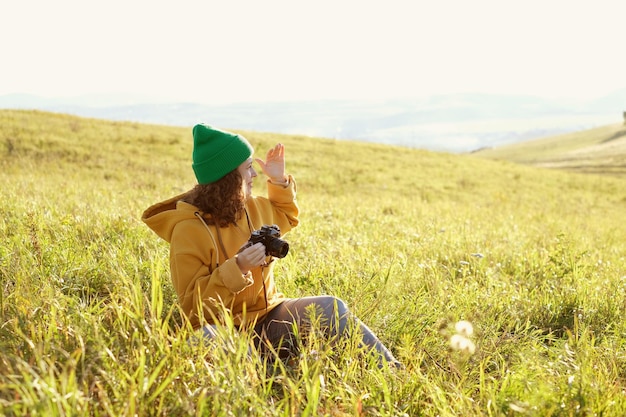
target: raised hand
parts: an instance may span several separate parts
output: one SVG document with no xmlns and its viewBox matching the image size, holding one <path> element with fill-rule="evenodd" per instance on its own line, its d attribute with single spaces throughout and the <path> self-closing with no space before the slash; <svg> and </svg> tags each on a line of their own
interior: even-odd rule
<svg viewBox="0 0 626 417">
<path fill-rule="evenodd" d="M 273 182 L 284 182 L 287 178 L 285 172 L 285 153 L 284 144 L 279 143 L 267 152 L 265 161 L 259 158 L 254 159 L 260 166 L 264 174 Z"/>
</svg>

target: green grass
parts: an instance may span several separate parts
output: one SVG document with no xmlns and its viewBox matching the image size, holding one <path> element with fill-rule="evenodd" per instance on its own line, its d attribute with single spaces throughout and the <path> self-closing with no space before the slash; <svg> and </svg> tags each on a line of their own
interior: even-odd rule
<svg viewBox="0 0 626 417">
<path fill-rule="evenodd" d="M 16 415 L 319 416 L 593 415 L 618 416 L 626 414 L 626 225 L 626 179 L 622 176 L 584 175 L 479 158 L 373 144 L 243 131 L 261 154 L 278 140 L 286 144 L 288 170 L 297 178 L 302 224 L 287 236 L 291 253 L 277 265 L 277 283 L 288 296 L 331 294 L 343 298 L 407 366 L 403 371 L 378 370 L 357 346 L 355 338 L 329 343 L 314 334 L 304 337 L 301 358 L 286 364 L 248 355 L 249 336 L 225 327 L 220 344 L 206 346 L 187 343 L 193 332 L 184 325 L 169 278 L 168 246 L 138 220 L 148 205 L 192 187 L 194 180 L 191 168 L 191 127 L 183 128 L 103 121 L 50 113 L 0 110 L 0 372 L 0 415 Z M 474 326 L 475 353 L 469 356 L 450 349 L 449 340 L 457 320 L 469 320 Z M 265 184 L 259 178 L 254 191 L 262 194 Z"/>
</svg>

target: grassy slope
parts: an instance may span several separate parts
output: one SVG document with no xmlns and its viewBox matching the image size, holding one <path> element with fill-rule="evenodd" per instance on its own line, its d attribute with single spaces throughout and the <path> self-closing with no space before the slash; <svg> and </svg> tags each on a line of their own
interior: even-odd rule
<svg viewBox="0 0 626 417">
<path fill-rule="evenodd" d="M 192 187 L 190 129 L 95 120 L 41 112 L 0 111 L 0 233 L 3 239 L 0 254 L 0 412 L 22 414 L 29 409 L 57 416 L 70 409 L 76 415 L 110 414 L 179 415 L 201 414 L 308 415 L 452 415 L 507 414 L 520 409 L 532 415 L 587 413 L 621 414 L 626 408 L 623 392 L 626 366 L 626 304 L 626 231 L 623 220 L 626 189 L 623 177 L 585 175 L 538 169 L 513 163 L 372 144 L 250 132 L 243 132 L 260 151 L 280 140 L 287 145 L 288 169 L 297 177 L 302 224 L 288 236 L 293 250 L 278 266 L 277 281 L 288 296 L 330 293 L 345 299 L 408 366 L 396 376 L 367 368 L 350 350 L 330 352 L 314 342 L 296 367 L 268 374 L 240 356 L 246 352 L 235 344 L 226 356 L 223 350 L 211 351 L 212 361 L 186 344 L 168 274 L 167 247 L 138 220 L 146 206 Z M 449 350 L 447 339 L 453 322 L 463 318 L 475 323 L 477 352 L 469 358 Z M 255 191 L 262 194 L 264 183 L 256 182 Z"/>
<path fill-rule="evenodd" d="M 479 151 L 473 154 L 485 158 L 507 160 L 543 167 L 568 169 L 572 171 L 621 175 L 626 175 L 626 126 L 622 124 L 615 124 L 578 132 L 523 142 Z"/>
</svg>

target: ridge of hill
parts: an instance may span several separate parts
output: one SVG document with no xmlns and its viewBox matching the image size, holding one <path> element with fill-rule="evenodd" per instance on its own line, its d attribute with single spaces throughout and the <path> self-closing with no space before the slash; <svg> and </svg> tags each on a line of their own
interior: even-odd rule
<svg viewBox="0 0 626 417">
<path fill-rule="evenodd" d="M 13 109 L 33 109 L 110 120 L 179 126 L 190 126 L 209 117 L 211 122 L 225 129 L 240 129 L 391 144 L 415 148 L 462 153 L 489 146 L 495 146 L 553 135 L 567 133 L 608 124 L 621 120 L 622 103 L 626 100 L 626 88 L 601 99 L 587 101 L 552 99 L 522 95 L 487 94 L 469 93 L 382 99 L 281 101 L 217 103 L 171 102 L 149 97 L 117 94 L 48 98 L 19 94 L 0 96 L 0 108 Z"/>
<path fill-rule="evenodd" d="M 626 124 L 613 124 L 588 130 L 548 137 L 476 151 L 472 155 L 490 159 L 503 160 L 540 167 L 564 169 L 577 172 L 619 175 L 626 175 Z"/>
<path fill-rule="evenodd" d="M 4 152 L 0 152 L 0 168 L 7 173 L 14 171 L 27 172 L 36 181 L 42 181 L 71 195 L 74 183 L 84 183 L 88 178 L 94 188 L 127 194 L 125 187 L 133 190 L 131 204 L 143 207 L 157 196 L 168 197 L 191 188 L 196 182 L 191 167 L 192 137 L 190 128 L 103 120 L 34 110 L 0 110 L 0 146 L 4 145 Z M 413 204 L 417 201 L 441 201 L 472 202 L 479 198 L 489 199 L 508 192 L 512 180 L 519 187 L 532 189 L 540 184 L 551 193 L 567 191 L 563 184 L 571 185 L 573 189 L 583 188 L 599 192 L 596 179 L 555 171 L 548 175 L 542 170 L 505 161 L 476 157 L 472 154 L 454 154 L 382 144 L 249 131 L 233 130 L 246 136 L 260 156 L 278 141 L 286 145 L 288 169 L 297 174 L 299 186 L 307 188 L 307 195 L 352 198 L 388 199 L 399 204 L 396 195 L 403 195 L 402 204 Z M 623 144 L 623 136 L 603 144 L 595 142 L 599 148 L 611 144 Z M 605 138 L 617 134 L 618 128 L 605 128 Z M 607 179 L 607 190 L 615 190 L 617 184 Z M 612 193 L 610 200 L 626 198 L 626 195 Z M 567 151 L 580 149 L 572 145 Z M 541 199 L 546 196 L 531 196 L 527 197 Z M 266 186 L 259 180 L 259 187 Z"/>
</svg>

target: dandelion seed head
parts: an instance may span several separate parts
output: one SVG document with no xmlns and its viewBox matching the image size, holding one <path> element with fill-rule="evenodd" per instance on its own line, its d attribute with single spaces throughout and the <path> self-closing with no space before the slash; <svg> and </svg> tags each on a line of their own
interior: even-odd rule
<svg viewBox="0 0 626 417">
<path fill-rule="evenodd" d="M 475 346 L 473 342 L 467 338 L 459 334 L 454 334 L 450 339 L 450 345 L 453 350 L 459 351 L 466 354 L 471 355 L 475 352 Z"/>
<path fill-rule="evenodd" d="M 465 341 L 462 347 L 461 352 L 462 352 L 468 355 L 473 355 L 475 352 L 475 345 L 471 340 L 467 339 L 465 339 Z"/>
<path fill-rule="evenodd" d="M 450 347 L 455 350 L 460 350 L 464 337 L 460 335 L 456 334 L 455 334 L 450 337 Z"/>
<path fill-rule="evenodd" d="M 469 321 L 461 320 L 462 321 L 458 321 L 455 325 L 455 329 L 458 334 L 465 337 L 469 337 L 473 335 L 473 327 L 471 323 Z"/>
</svg>

